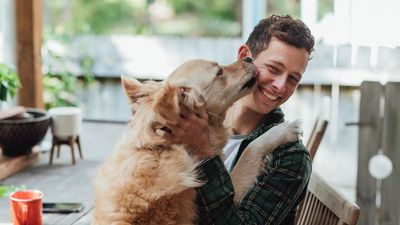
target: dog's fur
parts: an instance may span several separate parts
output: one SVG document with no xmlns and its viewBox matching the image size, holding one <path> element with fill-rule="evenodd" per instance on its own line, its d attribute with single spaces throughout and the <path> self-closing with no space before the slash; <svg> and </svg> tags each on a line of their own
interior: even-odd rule
<svg viewBox="0 0 400 225">
<path fill-rule="evenodd" d="M 179 67 L 163 82 L 150 82 L 143 84 L 135 80 L 123 78 L 122 82 L 126 93 L 130 100 L 134 114 L 126 132 L 113 154 L 100 166 L 95 181 L 95 205 L 94 216 L 92 224 L 101 225 L 116 225 L 143 224 L 160 225 L 193 224 L 196 217 L 196 211 L 194 203 L 195 193 L 194 187 L 198 187 L 203 184 L 197 180 L 196 168 L 200 163 L 189 155 L 182 145 L 173 144 L 157 135 L 156 130 L 161 129 L 168 131 L 166 124 L 175 124 L 180 114 L 180 104 L 184 105 L 193 111 L 199 113 L 205 109 L 209 116 L 209 136 L 210 146 L 216 150 L 216 154 L 222 155 L 222 149 L 227 139 L 227 133 L 222 124 L 227 109 L 236 100 L 253 91 L 256 73 L 255 65 L 244 60 L 235 63 L 228 66 L 220 66 L 216 63 L 202 60 L 192 60 Z M 249 155 L 251 163 L 263 164 L 259 157 L 265 158 L 266 153 L 282 143 L 297 140 L 298 135 L 297 124 L 287 124 L 278 129 L 282 134 L 291 129 L 290 134 L 276 138 L 272 135 L 263 135 L 268 139 L 273 141 L 266 149 L 258 147 L 266 145 L 265 140 L 251 145 L 258 151 L 257 155 L 246 149 L 243 155 Z M 232 176 L 235 188 L 239 190 L 235 197 L 235 202 L 239 201 L 253 181 L 260 168 L 248 163 L 249 159 L 239 161 Z M 239 178 L 245 174 L 247 178 L 249 174 L 254 177 L 242 183 Z"/>
</svg>

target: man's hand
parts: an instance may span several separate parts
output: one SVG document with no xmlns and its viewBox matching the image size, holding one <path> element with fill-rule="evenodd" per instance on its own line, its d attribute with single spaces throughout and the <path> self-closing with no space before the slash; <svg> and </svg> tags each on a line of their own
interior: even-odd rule
<svg viewBox="0 0 400 225">
<path fill-rule="evenodd" d="M 194 113 L 186 107 L 180 104 L 181 113 L 179 118 L 176 124 L 165 124 L 171 131 L 171 133 L 161 129 L 157 129 L 156 133 L 162 137 L 176 144 L 183 144 L 188 152 L 190 154 L 200 159 L 203 159 L 211 157 L 215 155 L 213 150 L 210 148 L 209 143 L 208 114 L 204 111 L 199 114 Z"/>
</svg>

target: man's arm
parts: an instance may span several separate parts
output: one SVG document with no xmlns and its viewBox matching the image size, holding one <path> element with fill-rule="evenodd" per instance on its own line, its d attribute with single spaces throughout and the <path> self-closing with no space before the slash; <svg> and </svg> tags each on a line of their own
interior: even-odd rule
<svg viewBox="0 0 400 225">
<path fill-rule="evenodd" d="M 199 168 L 201 180 L 206 181 L 206 184 L 197 189 L 198 193 L 197 203 L 199 208 L 199 224 L 229 224 L 233 225 L 238 224 L 280 224 L 294 207 L 300 196 L 307 186 L 311 171 L 311 161 L 307 150 L 301 142 L 294 143 L 283 145 L 274 150 L 270 163 L 266 166 L 265 171 L 258 176 L 254 185 L 244 197 L 239 205 L 234 205 L 233 199 L 234 193 L 231 180 L 222 160 L 218 157 L 214 157 L 202 163 Z"/>
</svg>

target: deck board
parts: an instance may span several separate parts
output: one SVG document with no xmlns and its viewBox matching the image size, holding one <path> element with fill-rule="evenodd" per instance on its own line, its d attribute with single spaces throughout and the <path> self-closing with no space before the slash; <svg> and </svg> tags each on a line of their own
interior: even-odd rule
<svg viewBox="0 0 400 225">
<path fill-rule="evenodd" d="M 54 158 L 53 165 L 49 165 L 49 151 L 42 152 L 40 159 L 36 164 L 9 177 L 3 180 L 1 184 L 8 185 L 25 185 L 30 189 L 37 189 L 42 191 L 44 195 L 43 201 L 50 202 L 79 202 L 83 203 L 85 207 L 83 211 L 79 213 L 73 213 L 68 215 L 56 214 L 44 214 L 43 225 L 49 225 L 90 224 L 91 213 L 90 212 L 93 207 L 93 193 L 92 180 L 96 172 L 97 167 L 113 150 L 122 134 L 125 129 L 125 124 L 95 123 L 85 123 L 83 125 L 83 131 L 81 135 L 82 148 L 84 159 L 78 159 L 75 165 L 72 165 L 70 151 L 68 146 L 62 146 L 61 151 L 60 158 Z M 7 198 L 0 198 L 0 223 L 10 223 L 9 203 Z M 50 135 L 48 134 L 45 139 L 50 141 Z"/>
<path fill-rule="evenodd" d="M 13 157 L 8 157 L 1 155 L 1 148 L 0 151 L 0 180 L 1 180 L 14 174 L 28 167 L 33 165 L 39 161 L 40 157 L 40 154 L 38 146 L 34 147 L 31 154 L 30 155 L 26 155 Z"/>
</svg>

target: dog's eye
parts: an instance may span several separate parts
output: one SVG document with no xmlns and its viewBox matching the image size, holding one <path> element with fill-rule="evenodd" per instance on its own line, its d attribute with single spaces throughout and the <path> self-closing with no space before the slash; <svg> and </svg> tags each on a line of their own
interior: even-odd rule
<svg viewBox="0 0 400 225">
<path fill-rule="evenodd" d="M 223 68 L 220 67 L 218 70 L 216 75 L 219 76 L 223 74 Z"/>
</svg>

